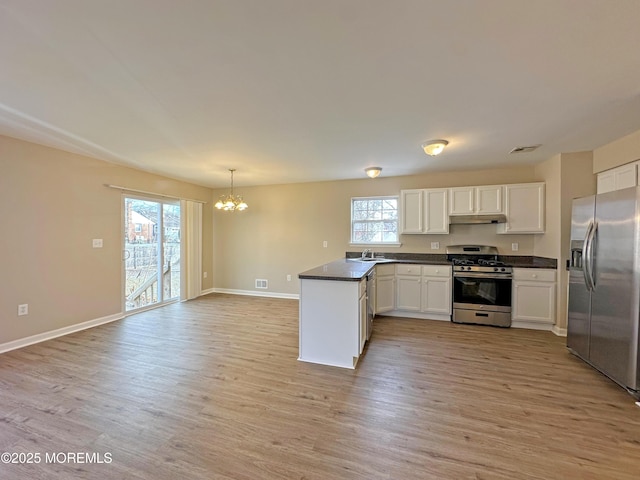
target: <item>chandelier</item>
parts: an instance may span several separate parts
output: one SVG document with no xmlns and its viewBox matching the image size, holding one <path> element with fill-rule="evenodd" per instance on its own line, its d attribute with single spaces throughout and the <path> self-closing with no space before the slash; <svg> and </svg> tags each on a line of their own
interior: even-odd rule
<svg viewBox="0 0 640 480">
<path fill-rule="evenodd" d="M 233 176 L 236 169 L 228 169 L 231 173 L 231 190 L 229 195 L 222 195 L 215 205 L 216 208 L 220 210 L 231 211 L 237 210 L 242 211 L 248 208 L 248 205 L 245 203 L 240 195 L 234 195 L 233 188 Z"/>
</svg>

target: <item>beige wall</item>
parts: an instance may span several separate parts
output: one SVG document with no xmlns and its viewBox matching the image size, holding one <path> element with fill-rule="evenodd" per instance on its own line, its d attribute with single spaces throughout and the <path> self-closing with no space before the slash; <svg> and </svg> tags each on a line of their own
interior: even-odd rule
<svg viewBox="0 0 640 480">
<path fill-rule="evenodd" d="M 533 166 L 507 169 L 439 173 L 433 174 L 343 181 L 237 188 L 249 205 L 249 209 L 243 212 L 214 211 L 214 288 L 251 291 L 255 289 L 255 279 L 268 279 L 270 293 L 298 294 L 299 290 L 298 273 L 344 256 L 345 251 L 359 251 L 363 248 L 350 246 L 350 201 L 353 196 L 398 195 L 401 189 L 532 182 L 536 180 Z M 373 250 L 380 251 L 431 253 L 444 253 L 447 244 L 474 243 L 497 245 L 501 254 L 511 254 L 511 242 L 519 242 L 519 255 L 533 255 L 534 235 L 496 235 L 496 225 L 452 225 L 451 235 L 401 235 L 401 248 L 381 247 Z M 440 241 L 440 250 L 430 250 L 431 241 Z M 213 201 L 229 190 L 214 191 Z M 328 241 L 328 249 L 322 246 L 324 240 Z M 291 282 L 285 280 L 288 274 L 292 276 Z"/>
<path fill-rule="evenodd" d="M 121 313 L 121 192 L 103 186 L 113 184 L 180 197 L 208 200 L 204 207 L 203 267 L 210 275 L 202 281 L 204 291 L 212 288 L 255 291 L 254 281 L 258 278 L 269 280 L 268 294 L 296 294 L 300 291 L 297 273 L 344 256 L 344 252 L 363 248 L 349 245 L 350 227 L 350 198 L 356 196 L 397 195 L 401 189 L 532 182 L 542 180 L 547 183 L 547 233 L 543 235 L 497 235 L 495 225 L 454 225 L 449 235 L 402 235 L 400 248 L 376 248 L 377 251 L 440 253 L 450 244 L 475 243 L 496 245 L 501 254 L 511 254 L 511 242 L 519 242 L 519 254 L 555 257 L 563 265 L 563 242 L 566 238 L 568 197 L 595 192 L 594 177 L 584 165 L 590 162 L 590 154 L 562 154 L 536 167 L 438 173 L 425 175 L 239 188 L 251 207 L 244 213 L 215 212 L 211 204 L 228 189 L 213 190 L 7 137 L 0 137 L 0 191 L 2 195 L 0 214 L 3 224 L 0 246 L 3 252 L 3 274 L 0 286 L 0 344 L 88 321 Z M 29 303 L 29 316 L 17 317 L 17 304 Z M 104 249 L 92 249 L 92 238 L 104 238 Z M 430 250 L 431 241 L 440 242 L 440 250 Z M 321 246 L 325 239 L 329 248 Z"/>
<path fill-rule="evenodd" d="M 561 246 L 558 241 L 560 235 L 561 217 L 560 213 L 561 179 L 561 155 L 557 155 L 539 164 L 535 168 L 535 173 L 538 180 L 545 182 L 545 192 L 546 196 L 545 207 L 545 235 L 536 235 L 534 239 L 534 255 L 559 259 Z"/>
<path fill-rule="evenodd" d="M 0 286 L 0 344 L 84 322 L 120 313 L 122 309 L 121 241 L 122 229 L 120 191 L 108 188 L 103 184 L 112 184 L 179 197 L 206 200 L 211 199 L 211 189 L 205 188 L 15 139 L 0 136 L 0 218 L 2 225 L 0 240 L 2 263 Z M 203 266 L 212 266 L 212 206 L 210 202 L 204 205 Z M 29 315 L 17 317 L 17 304 L 29 303 Z M 103 238 L 103 249 L 92 249 L 92 238 Z M 212 279 L 203 280 L 203 288 L 212 288 Z"/>
<path fill-rule="evenodd" d="M 640 160 L 640 130 L 593 150 L 593 172 L 596 173 L 638 160 Z"/>
<path fill-rule="evenodd" d="M 546 182 L 546 231 L 545 235 L 535 237 L 534 255 L 555 258 L 558 262 L 558 283 L 556 303 L 556 325 L 560 330 L 567 327 L 567 296 L 568 274 L 565 267 L 569 254 L 572 199 L 593 194 L 596 190 L 596 177 L 592 174 L 593 152 L 577 152 L 559 154 L 537 165 L 535 169 L 538 179 Z"/>
</svg>

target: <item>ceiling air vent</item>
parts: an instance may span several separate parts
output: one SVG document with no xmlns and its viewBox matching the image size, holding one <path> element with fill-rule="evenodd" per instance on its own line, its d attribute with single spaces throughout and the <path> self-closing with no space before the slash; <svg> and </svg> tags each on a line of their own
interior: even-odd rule
<svg viewBox="0 0 640 480">
<path fill-rule="evenodd" d="M 514 148 L 509 152 L 510 154 L 523 153 L 527 153 L 531 152 L 535 150 L 542 145 L 538 144 L 538 145 L 526 146 L 519 146 Z"/>
</svg>

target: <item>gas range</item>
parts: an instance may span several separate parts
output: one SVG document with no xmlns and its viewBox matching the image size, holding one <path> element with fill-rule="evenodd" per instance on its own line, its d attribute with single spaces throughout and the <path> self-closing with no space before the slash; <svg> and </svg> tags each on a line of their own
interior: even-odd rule
<svg viewBox="0 0 640 480">
<path fill-rule="evenodd" d="M 498 252 L 496 247 L 475 245 L 455 245 L 446 247 L 447 259 L 453 263 L 453 312 L 452 321 L 456 323 L 466 323 L 506 327 L 511 326 L 511 308 L 512 268 L 498 260 Z"/>
<path fill-rule="evenodd" d="M 456 272 L 471 272 L 480 274 L 503 275 L 507 276 L 512 274 L 512 269 L 513 268 L 498 260 L 498 252 L 496 247 L 490 246 L 468 245 L 453 245 L 447 247 L 447 259 L 453 263 L 454 276 Z"/>
</svg>

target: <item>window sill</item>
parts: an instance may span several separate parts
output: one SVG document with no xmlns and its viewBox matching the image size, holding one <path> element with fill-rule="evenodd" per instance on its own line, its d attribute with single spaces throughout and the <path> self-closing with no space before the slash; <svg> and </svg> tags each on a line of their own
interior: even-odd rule
<svg viewBox="0 0 640 480">
<path fill-rule="evenodd" d="M 356 247 L 391 247 L 395 248 L 400 247 L 403 245 L 400 243 L 349 243 L 349 246 Z"/>
</svg>

